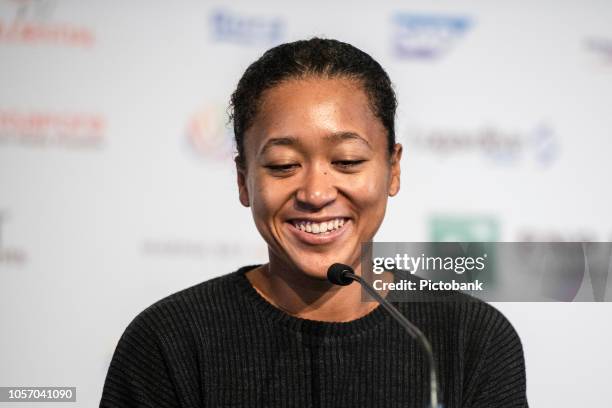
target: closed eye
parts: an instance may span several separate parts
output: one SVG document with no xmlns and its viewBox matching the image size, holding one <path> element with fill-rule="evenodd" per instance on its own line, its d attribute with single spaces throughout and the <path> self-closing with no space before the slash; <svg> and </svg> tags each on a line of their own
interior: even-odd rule
<svg viewBox="0 0 612 408">
<path fill-rule="evenodd" d="M 287 173 L 293 170 L 298 167 L 299 167 L 299 164 L 290 163 L 288 164 L 268 165 L 264 166 L 266 168 L 275 173 Z"/>
<path fill-rule="evenodd" d="M 333 162 L 333 164 L 343 169 L 349 169 L 354 168 L 367 161 L 365 160 L 338 160 Z"/>
</svg>

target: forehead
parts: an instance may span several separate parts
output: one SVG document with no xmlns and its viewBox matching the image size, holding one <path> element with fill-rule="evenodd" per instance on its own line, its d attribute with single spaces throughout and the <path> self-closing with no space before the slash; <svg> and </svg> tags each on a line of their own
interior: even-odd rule
<svg viewBox="0 0 612 408">
<path fill-rule="evenodd" d="M 367 96 L 359 81 L 345 78 L 315 78 L 295 79 L 284 82 L 264 92 L 261 99 L 259 109 L 251 127 L 247 130 L 245 144 L 248 150 L 257 150 L 267 139 L 275 137 L 290 137 L 304 143 L 333 140 L 339 142 L 350 140 L 350 138 L 329 138 L 331 134 L 354 133 L 364 138 L 374 147 L 379 144 L 386 146 L 386 131 L 381 122 L 373 113 Z"/>
</svg>

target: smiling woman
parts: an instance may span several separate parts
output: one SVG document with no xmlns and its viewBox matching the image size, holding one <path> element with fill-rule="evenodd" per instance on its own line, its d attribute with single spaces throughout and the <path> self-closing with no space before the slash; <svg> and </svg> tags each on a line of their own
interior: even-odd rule
<svg viewBox="0 0 612 408">
<path fill-rule="evenodd" d="M 320 287 L 320 281 L 326 285 L 326 271 L 335 261 L 349 264 L 359 272 L 361 243 L 372 239 L 383 219 L 388 196 L 397 194 L 399 187 L 401 145 L 393 144 L 388 148 L 387 131 L 372 111 L 366 94 L 357 80 L 349 77 L 335 77 L 329 73 L 323 77 L 312 74 L 286 80 L 265 91 L 261 99 L 256 119 L 246 132 L 242 154 L 237 161 L 238 181 L 241 204 L 251 207 L 256 226 L 268 245 L 270 262 L 246 273 L 254 287 L 274 304 L 298 316 L 319 320 L 348 321 L 362 316 L 371 310 L 373 304 L 361 302 L 357 286 L 344 290 Z M 306 299 L 298 293 L 312 288 L 315 284 L 315 293 Z M 299 282 L 298 288 L 290 285 Z"/>
<path fill-rule="evenodd" d="M 269 263 L 246 267 L 171 295 L 148 308 L 129 325 L 119 342 L 108 373 L 100 407 L 334 407 L 424 406 L 428 405 L 427 360 L 409 336 L 374 302 L 363 302 L 359 285 L 333 286 L 325 276 L 330 265 L 339 261 L 361 273 L 361 243 L 372 241 L 383 220 L 388 198 L 399 193 L 402 146 L 395 142 L 394 125 L 396 100 L 388 75 L 369 55 L 346 43 L 318 38 L 280 45 L 268 51 L 247 69 L 231 98 L 237 150 L 236 164 L 239 201 L 251 210 L 256 227 L 269 247 Z M 441 380 L 442 398 L 445 407 L 526 407 L 525 372 L 521 342 L 509 322 L 495 309 L 480 301 L 453 303 L 404 303 L 396 306 L 431 339 Z"/>
</svg>

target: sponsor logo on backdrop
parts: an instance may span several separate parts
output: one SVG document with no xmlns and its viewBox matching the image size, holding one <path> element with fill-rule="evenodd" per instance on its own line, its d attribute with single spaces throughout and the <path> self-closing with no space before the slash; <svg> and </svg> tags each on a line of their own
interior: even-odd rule
<svg viewBox="0 0 612 408">
<path fill-rule="evenodd" d="M 430 241 L 435 242 L 457 242 L 461 243 L 480 242 L 498 242 L 501 237 L 499 222 L 496 217 L 481 215 L 434 215 L 429 218 L 429 229 Z M 494 247 L 490 247 L 485 256 L 488 260 L 488 264 L 486 270 L 479 276 L 487 281 L 491 287 L 495 287 L 497 281 L 496 252 Z"/>
<path fill-rule="evenodd" d="M 243 259 L 247 262 L 260 259 L 265 259 L 268 253 L 266 245 L 262 243 L 244 243 L 235 241 L 227 242 L 207 242 L 195 240 L 183 239 L 145 239 L 142 245 L 142 253 L 147 256 L 170 258 L 223 261 Z"/>
<path fill-rule="evenodd" d="M 212 12 L 209 19 L 213 41 L 224 42 L 240 45 L 258 45 L 269 46 L 281 42 L 285 34 L 285 21 L 279 17 L 269 16 L 265 16 L 234 12 L 226 9 L 217 9 Z"/>
<path fill-rule="evenodd" d="M 484 126 L 476 129 L 424 128 L 408 127 L 401 134 L 408 147 L 427 153 L 441 157 L 452 157 L 469 154 L 477 154 L 492 162 L 500 164 L 514 164 L 521 161 L 531 161 L 543 166 L 548 166 L 555 162 L 559 154 L 559 143 L 558 138 L 552 127 L 546 124 L 539 124 L 530 129 L 524 130 L 505 129 L 495 126 Z"/>
<path fill-rule="evenodd" d="M 569 229 L 530 227 L 524 227 L 518 231 L 517 242 L 526 242 L 547 243 L 552 248 L 564 248 L 560 260 L 553 257 L 542 257 L 542 254 L 536 253 L 530 257 L 550 266 L 549 273 L 543 276 L 547 295 L 554 299 L 566 301 L 574 300 L 580 292 L 579 298 L 590 297 L 596 301 L 605 301 L 609 275 L 612 270 L 612 248 L 609 244 L 612 240 L 612 233 L 601 234 L 588 227 Z M 554 243 L 569 243 L 574 245 L 562 247 L 555 246 Z M 564 277 L 561 285 L 558 276 Z"/>
<path fill-rule="evenodd" d="M 600 61 L 605 64 L 612 64 L 612 38 L 598 37 L 592 37 L 585 39 L 585 45 L 588 51 L 599 57 Z"/>
<path fill-rule="evenodd" d="M 429 233 L 431 242 L 497 242 L 500 238 L 500 229 L 498 221 L 495 217 L 485 216 L 467 216 L 445 215 L 436 215 L 429 218 Z"/>
<path fill-rule="evenodd" d="M 587 227 L 571 229 L 558 229 L 529 227 L 521 227 L 516 234 L 516 241 L 521 242 L 612 242 L 612 232 L 608 234 L 602 234 L 592 229 Z"/>
<path fill-rule="evenodd" d="M 84 148 L 88 149 L 101 147 L 105 138 L 106 124 L 105 118 L 99 114 L 82 113 L 34 112 L 22 112 L 14 110 L 0 110 L 0 145 L 19 145 L 29 147 L 47 147 Z"/>
<path fill-rule="evenodd" d="M 428 60 L 438 59 L 449 53 L 469 30 L 473 24 L 473 19 L 461 15 L 427 14 L 396 12 L 392 17 L 392 47 L 394 55 L 401 59 Z"/>
<path fill-rule="evenodd" d="M 5 225 L 9 218 L 7 212 L 0 210 L 0 264 L 11 265 L 20 265 L 24 264 L 27 260 L 27 256 L 24 250 L 6 243 L 5 230 Z"/>
<path fill-rule="evenodd" d="M 1 0 L 0 5 L 0 43 L 23 44 L 50 44 L 73 47 L 90 48 L 95 42 L 95 34 L 90 28 L 67 21 L 56 21 L 56 11 L 59 4 L 57 0 Z"/>
<path fill-rule="evenodd" d="M 233 131 L 228 123 L 228 116 L 225 105 L 219 104 L 204 105 L 189 118 L 186 129 L 186 138 L 191 149 L 198 156 L 205 159 L 214 160 L 229 160 L 233 155 Z"/>
</svg>

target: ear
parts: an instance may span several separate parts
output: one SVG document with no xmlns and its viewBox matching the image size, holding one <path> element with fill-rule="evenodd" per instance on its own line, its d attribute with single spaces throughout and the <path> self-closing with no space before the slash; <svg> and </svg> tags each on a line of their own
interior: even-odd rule
<svg viewBox="0 0 612 408">
<path fill-rule="evenodd" d="M 401 144 L 396 143 L 391 154 L 390 160 L 391 166 L 391 174 L 388 191 L 389 196 L 395 196 L 399 192 L 400 188 L 400 175 L 401 173 L 400 162 L 402 155 L 403 148 Z"/>
<path fill-rule="evenodd" d="M 235 160 L 237 175 L 237 182 L 239 194 L 239 199 L 242 205 L 249 208 L 250 204 L 249 195 L 246 183 L 246 169 L 244 165 L 238 161 L 237 157 Z"/>
</svg>

